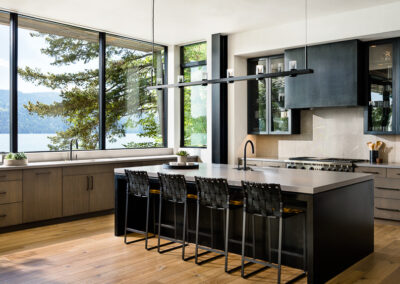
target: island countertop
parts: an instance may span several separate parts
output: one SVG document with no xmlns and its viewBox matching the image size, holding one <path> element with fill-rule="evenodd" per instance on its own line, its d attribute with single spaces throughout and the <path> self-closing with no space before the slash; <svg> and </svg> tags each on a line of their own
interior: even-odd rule
<svg viewBox="0 0 400 284">
<path fill-rule="evenodd" d="M 194 181 L 195 176 L 211 178 L 223 178 L 227 179 L 229 185 L 234 186 L 240 186 L 242 180 L 246 181 L 264 183 L 275 183 L 280 184 L 283 191 L 310 194 L 316 194 L 338 188 L 374 179 L 373 175 L 369 174 L 359 173 L 333 172 L 317 171 L 309 171 L 281 168 L 253 168 L 255 171 L 244 171 L 235 169 L 232 165 L 201 163 L 199 169 L 191 170 L 178 170 L 164 169 L 162 165 L 152 166 L 143 166 L 130 168 L 126 168 L 136 170 L 147 171 L 149 176 L 154 178 L 157 177 L 157 173 L 180 174 L 184 175 L 187 181 Z M 125 168 L 117 168 L 114 170 L 115 174 L 124 174 Z"/>
</svg>

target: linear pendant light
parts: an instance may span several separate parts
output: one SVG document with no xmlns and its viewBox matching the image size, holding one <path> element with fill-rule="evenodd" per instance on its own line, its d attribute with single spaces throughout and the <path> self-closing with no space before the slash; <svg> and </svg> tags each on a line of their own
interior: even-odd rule
<svg viewBox="0 0 400 284">
<path fill-rule="evenodd" d="M 145 87 L 148 90 L 160 90 L 168 88 L 173 88 L 180 87 L 178 88 L 193 86 L 206 86 L 209 84 L 232 83 L 236 81 L 244 81 L 257 80 L 269 78 L 284 77 L 295 77 L 298 75 L 302 75 L 309 74 L 313 73 L 313 70 L 308 68 L 307 48 L 307 44 L 308 16 L 307 12 L 308 8 L 308 0 L 304 0 L 305 2 L 305 65 L 305 69 L 291 69 L 290 71 L 286 71 L 270 73 L 259 73 L 255 75 L 237 76 L 230 76 L 226 78 L 214 79 L 206 79 L 199 81 L 177 83 L 175 84 L 167 84 L 153 85 L 154 83 L 153 77 L 154 71 L 154 31 L 154 0 L 152 0 L 152 28 L 153 60 L 153 64 L 151 73 L 152 79 L 152 86 Z"/>
</svg>

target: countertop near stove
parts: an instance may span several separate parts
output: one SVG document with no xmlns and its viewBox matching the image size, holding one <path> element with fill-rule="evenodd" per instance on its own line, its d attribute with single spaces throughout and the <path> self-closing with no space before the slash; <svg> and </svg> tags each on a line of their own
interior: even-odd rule
<svg viewBox="0 0 400 284">
<path fill-rule="evenodd" d="M 373 175 L 369 174 L 359 173 L 330 172 L 318 171 L 309 171 L 281 168 L 265 168 L 253 167 L 254 171 L 246 171 L 238 170 L 231 165 L 215 164 L 200 164 L 200 168 L 195 170 L 177 170 L 165 169 L 161 166 L 145 166 L 130 168 L 136 170 L 147 171 L 150 178 L 157 178 L 157 173 L 182 174 L 189 181 L 194 181 L 195 176 L 211 178 L 224 178 L 228 180 L 228 184 L 232 186 L 241 186 L 241 181 L 246 181 L 262 183 L 276 183 L 281 185 L 283 191 L 310 194 L 316 194 L 338 188 L 367 181 L 373 180 Z M 125 168 L 114 169 L 115 175 L 124 175 Z"/>
<path fill-rule="evenodd" d="M 378 164 L 364 163 L 356 163 L 354 164 L 358 167 L 368 167 L 385 168 L 393 168 L 400 169 L 400 163 L 382 163 Z"/>
</svg>

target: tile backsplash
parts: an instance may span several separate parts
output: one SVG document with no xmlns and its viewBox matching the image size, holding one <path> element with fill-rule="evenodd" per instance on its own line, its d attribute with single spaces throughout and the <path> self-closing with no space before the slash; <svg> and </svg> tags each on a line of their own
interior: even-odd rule
<svg viewBox="0 0 400 284">
<path fill-rule="evenodd" d="M 364 117 L 364 111 L 363 107 L 356 107 L 352 108 L 321 108 L 301 111 L 301 134 L 297 135 L 283 136 L 256 136 L 256 156 L 261 157 L 274 157 L 315 156 L 341 158 L 369 159 L 369 150 L 366 144 L 369 141 L 375 142 L 378 140 L 384 141 L 385 145 L 380 151 L 380 157 L 386 162 L 393 162 L 400 163 L 400 135 L 364 135 L 363 125 Z"/>
</svg>

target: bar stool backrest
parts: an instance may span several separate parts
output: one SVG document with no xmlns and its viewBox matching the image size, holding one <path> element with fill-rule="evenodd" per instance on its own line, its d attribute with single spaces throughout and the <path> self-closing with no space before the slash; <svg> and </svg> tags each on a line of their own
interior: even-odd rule
<svg viewBox="0 0 400 284">
<path fill-rule="evenodd" d="M 229 208 L 229 193 L 227 181 L 226 179 L 207 178 L 199 177 L 195 177 L 196 184 L 197 188 L 199 201 L 201 205 L 210 207 L 215 208 Z"/>
<path fill-rule="evenodd" d="M 266 217 L 270 216 L 279 217 L 282 215 L 282 199 L 281 188 L 279 184 L 254 183 L 242 181 L 242 185 L 244 190 L 244 195 L 245 199 L 244 203 L 246 212 L 252 214 L 257 214 Z"/>
<path fill-rule="evenodd" d="M 141 171 L 125 170 L 125 173 L 127 177 L 128 181 L 128 189 L 130 194 L 137 196 L 145 197 L 148 196 L 149 192 L 149 180 L 148 175 L 146 171 Z"/>
<path fill-rule="evenodd" d="M 162 198 L 167 199 L 173 202 L 182 203 L 184 203 L 186 199 L 187 195 L 187 190 L 186 181 L 184 175 L 166 174 L 158 173 L 158 175 L 160 183 L 161 194 Z"/>
</svg>

